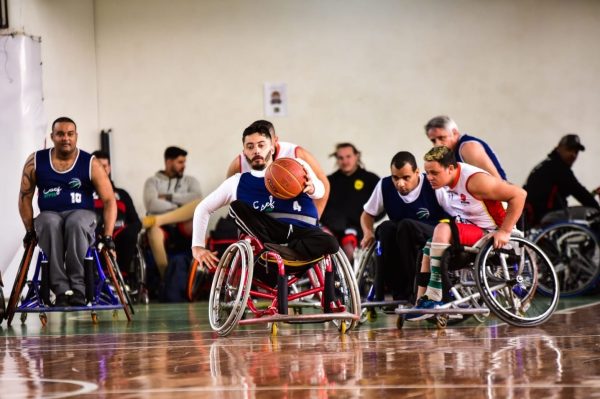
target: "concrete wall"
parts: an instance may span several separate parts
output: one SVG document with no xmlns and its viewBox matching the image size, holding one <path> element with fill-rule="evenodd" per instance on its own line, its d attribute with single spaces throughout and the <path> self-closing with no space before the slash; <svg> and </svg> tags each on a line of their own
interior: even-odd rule
<svg viewBox="0 0 600 399">
<path fill-rule="evenodd" d="M 389 161 L 396 150 L 412 150 L 419 158 L 430 147 L 421 128 L 430 117 L 444 112 L 454 118 L 462 130 L 486 139 L 499 155 L 512 181 L 521 185 L 532 167 L 546 155 L 565 132 L 578 132 L 587 148 L 575 165 L 575 172 L 590 189 L 600 184 L 595 172 L 600 146 L 596 120 L 600 101 L 600 1 L 489 1 L 315 0 L 293 1 L 267 0 L 173 0 L 9 0 L 11 26 L 42 37 L 47 120 L 66 113 L 78 121 L 81 148 L 95 150 L 100 128 L 113 128 L 114 180 L 132 193 L 140 214 L 143 180 L 162 167 L 162 152 L 167 145 L 179 145 L 190 150 L 188 172 L 199 178 L 207 194 L 222 181 L 227 164 L 241 148 L 241 130 L 255 119 L 263 118 L 261 85 L 266 81 L 288 83 L 289 117 L 272 118 L 282 138 L 305 146 L 321 161 L 326 171 L 333 171 L 333 159 L 326 158 L 337 141 L 353 141 L 362 151 L 366 167 L 381 175 L 386 174 Z"/>
</svg>

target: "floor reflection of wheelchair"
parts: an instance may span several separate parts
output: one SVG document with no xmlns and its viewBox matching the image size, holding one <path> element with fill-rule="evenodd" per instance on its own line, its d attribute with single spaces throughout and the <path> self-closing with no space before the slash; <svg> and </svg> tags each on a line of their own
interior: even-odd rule
<svg viewBox="0 0 600 399">
<path fill-rule="evenodd" d="M 545 252 L 553 263 L 560 283 L 561 297 L 570 297 L 585 294 L 597 288 L 600 282 L 600 250 L 598 233 L 600 229 L 600 212 L 592 208 L 582 207 L 573 207 L 563 211 L 552 212 L 542 219 L 542 229 L 532 229 L 529 234 L 531 240 Z"/>
<path fill-rule="evenodd" d="M 28 313 L 38 313 L 43 326 L 47 323 L 47 312 L 91 311 L 92 322 L 97 322 L 98 318 L 97 312 L 103 310 L 113 310 L 113 316 L 117 317 L 117 309 L 123 309 L 128 320 L 131 321 L 134 309 L 118 266 L 112 254 L 106 249 L 99 250 L 95 247 L 90 247 L 84 261 L 85 282 L 86 290 L 85 295 L 89 306 L 79 306 L 57 307 L 52 305 L 49 284 L 49 265 L 45 254 L 40 250 L 38 256 L 34 273 L 31 280 L 27 280 L 30 265 L 34 255 L 34 251 L 37 244 L 33 241 L 27 247 L 20 263 L 6 310 L 7 325 L 11 325 L 15 313 L 21 313 L 21 323 L 25 322 Z M 27 285 L 27 290 L 24 296 L 21 295 Z"/>
<path fill-rule="evenodd" d="M 469 290 L 456 290 L 453 300 L 433 309 L 395 309 L 399 316 L 397 326 L 401 328 L 406 314 L 434 314 L 438 327 L 446 327 L 449 316 L 458 314 L 485 315 L 489 312 L 508 324 L 520 327 L 528 327 L 542 324 L 552 316 L 558 304 L 560 290 L 558 279 L 551 262 L 540 248 L 528 240 L 513 234 L 508 244 L 499 249 L 495 249 L 489 235 L 484 237 L 471 247 L 464 247 L 463 259 L 455 270 L 452 266 L 448 271 L 463 274 L 465 283 L 471 280 L 470 274 L 474 276 L 475 288 L 470 282 L 467 286 Z M 486 307 L 477 306 L 481 298 Z"/>
<path fill-rule="evenodd" d="M 342 251 L 330 256 L 326 256 L 310 261 L 292 261 L 283 259 L 281 253 L 284 248 L 268 244 L 264 245 L 252 237 L 246 237 L 228 247 L 221 258 L 214 275 L 209 301 L 209 319 L 211 327 L 221 336 L 229 335 L 237 325 L 268 323 L 272 335 L 277 335 L 278 322 L 291 323 L 308 323 L 332 321 L 342 333 L 354 328 L 360 316 L 360 300 L 353 273 L 346 257 Z M 288 314 L 288 309 L 313 307 L 316 301 L 322 313 Z M 290 288 L 305 276 L 311 283 L 295 292 L 290 292 Z M 246 309 L 255 317 L 245 315 Z"/>
</svg>

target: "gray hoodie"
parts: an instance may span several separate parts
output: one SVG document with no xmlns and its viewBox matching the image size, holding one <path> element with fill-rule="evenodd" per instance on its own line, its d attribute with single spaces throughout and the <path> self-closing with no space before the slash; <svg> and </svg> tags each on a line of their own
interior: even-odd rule
<svg viewBox="0 0 600 399">
<path fill-rule="evenodd" d="M 154 176 L 147 179 L 144 186 L 144 205 L 148 214 L 160 214 L 174 209 L 193 200 L 201 198 L 200 184 L 196 178 L 185 175 L 179 178 L 169 178 L 163 171 L 159 171 Z M 158 197 L 162 194 L 171 194 L 173 198 L 169 201 Z"/>
</svg>

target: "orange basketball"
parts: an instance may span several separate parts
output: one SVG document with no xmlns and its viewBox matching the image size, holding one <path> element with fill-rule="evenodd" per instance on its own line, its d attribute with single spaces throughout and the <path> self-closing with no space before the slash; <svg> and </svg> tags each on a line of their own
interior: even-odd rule
<svg viewBox="0 0 600 399">
<path fill-rule="evenodd" d="M 303 166 L 293 158 L 279 158 L 270 164 L 265 173 L 265 185 L 269 192 L 275 197 L 281 199 L 290 199 L 299 195 L 303 191 L 307 179 L 305 170 Z"/>
</svg>

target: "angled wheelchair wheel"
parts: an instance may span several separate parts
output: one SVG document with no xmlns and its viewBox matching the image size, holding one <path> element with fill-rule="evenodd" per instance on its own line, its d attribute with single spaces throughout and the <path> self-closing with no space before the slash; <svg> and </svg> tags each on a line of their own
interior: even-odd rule
<svg viewBox="0 0 600 399">
<path fill-rule="evenodd" d="M 143 251 L 139 244 L 137 244 L 136 253 L 133 260 L 134 264 L 133 270 L 136 287 L 131 287 L 137 290 L 137 295 L 136 302 L 142 304 L 149 304 L 149 295 L 147 285 L 147 267 L 144 256 Z"/>
<path fill-rule="evenodd" d="M 110 279 L 125 313 L 128 321 L 132 321 L 132 316 L 134 312 L 131 299 L 127 293 L 124 281 L 117 264 L 112 254 L 105 248 L 100 251 L 105 261 L 105 265 L 107 269 Z"/>
<path fill-rule="evenodd" d="M 36 243 L 32 242 L 26 248 L 19 266 L 16 277 L 6 309 L 6 313 L 7 325 L 10 326 L 12 322 L 19 300 L 22 291 L 25 285 L 29 269 Z"/>
<path fill-rule="evenodd" d="M 362 250 L 359 257 L 355 261 L 357 265 L 355 272 L 355 277 L 360 298 L 367 298 L 374 284 L 375 278 L 375 245 L 371 244 L 366 248 Z"/>
<path fill-rule="evenodd" d="M 228 247 L 222 256 L 213 278 L 209 300 L 209 321 L 212 329 L 222 336 L 228 335 L 236 326 L 243 315 L 250 292 L 252 281 L 254 257 L 251 244 L 243 239 Z"/>
<path fill-rule="evenodd" d="M 582 225 L 574 223 L 559 223 L 548 227 L 541 231 L 533 238 L 533 242 L 547 254 L 553 265 L 560 283 L 561 297 L 570 297 L 584 294 L 594 288 L 600 279 L 600 247 L 596 235 L 588 228 Z M 548 291 L 541 281 L 540 290 Z"/>
<path fill-rule="evenodd" d="M 359 292 L 356 281 L 349 262 L 344 252 L 341 250 L 332 256 L 335 292 L 338 300 L 345 306 L 347 312 L 355 315 L 360 318 L 361 314 L 361 304 Z M 360 320 L 334 320 L 334 323 L 339 330 L 344 333 L 355 328 Z"/>
<path fill-rule="evenodd" d="M 556 274 L 550 261 L 543 251 L 530 241 L 519 237 L 511 237 L 509 243 L 500 249 L 494 249 L 491 240 L 483 246 L 475 261 L 475 274 L 477 286 L 485 303 L 492 313 L 502 320 L 512 325 L 522 327 L 535 326 L 543 323 L 552 316 L 558 304 L 560 291 Z M 539 288 L 544 285 L 544 292 Z"/>
</svg>

